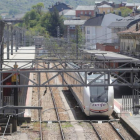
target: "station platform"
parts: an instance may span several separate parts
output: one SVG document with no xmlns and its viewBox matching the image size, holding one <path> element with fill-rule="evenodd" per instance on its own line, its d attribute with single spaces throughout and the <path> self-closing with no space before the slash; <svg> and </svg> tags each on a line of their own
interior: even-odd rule
<svg viewBox="0 0 140 140">
<path fill-rule="evenodd" d="M 136 139 L 140 139 L 140 114 L 136 115 L 133 114 L 133 110 L 129 111 L 131 110 L 126 111 L 122 110 L 122 95 L 128 95 L 128 96 L 132 95 L 132 91 L 131 88 L 127 87 L 114 87 L 114 109 L 115 115 L 116 113 L 119 118 L 120 116 L 120 118 L 124 124 L 128 129 L 128 130 L 132 132 L 132 133 L 135 137 L 139 137 Z"/>
<path fill-rule="evenodd" d="M 15 48 L 14 46 L 13 50 L 14 48 L 13 53 L 14 51 L 13 55 L 9 54 L 9 59 L 7 59 L 7 50 L 5 47 L 4 52 L 4 61 L 5 61 L 3 65 L 2 64 L 3 71 L 7 71 L 7 72 L 5 75 L 6 78 L 9 73 L 8 72 L 9 71 L 14 67 L 16 61 L 19 69 L 25 71 L 23 70 L 30 69 L 32 67 L 32 63 L 30 63 L 26 62 L 26 59 L 28 62 L 28 59 L 35 59 L 35 46 L 29 46 L 27 47 L 20 47 L 17 52 L 15 52 Z M 18 89 L 18 106 L 32 106 L 31 102 L 32 98 L 32 87 L 20 87 L 22 88 Z M 14 99 L 12 95 L 12 89 L 6 89 L 4 93 L 3 91 L 3 105 L 13 105 L 14 103 Z M 25 85 L 29 85 L 33 84 L 29 79 L 33 80 L 33 73 L 25 73 L 26 78 L 22 76 L 20 76 L 20 84 Z M 31 111 L 29 109 L 23 110 L 20 109 L 18 113 L 20 114 L 19 117 L 31 117 Z M 4 111 L 5 115 L 6 113 L 11 114 L 15 114 L 15 110 L 6 110 Z M 5 83 L 7 82 L 11 83 L 11 77 L 5 81 Z M 21 63 L 19 60 L 19 59 L 24 59 Z M 4 112 L 0 112 L 1 113 L 3 113 Z M 25 59 L 25 62 L 24 61 Z M 22 112 L 24 113 L 21 113 Z"/>
</svg>

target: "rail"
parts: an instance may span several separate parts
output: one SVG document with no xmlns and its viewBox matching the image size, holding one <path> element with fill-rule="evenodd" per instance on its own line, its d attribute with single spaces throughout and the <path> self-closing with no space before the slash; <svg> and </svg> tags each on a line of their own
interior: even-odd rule
<svg viewBox="0 0 140 140">
<path fill-rule="evenodd" d="M 102 139 L 98 131 L 94 126 L 91 120 L 90 123 L 97 136 L 99 139 L 99 140 L 103 140 Z"/>
<path fill-rule="evenodd" d="M 38 113 L 39 117 L 40 131 L 40 140 L 43 140 L 42 131 L 42 123 L 41 110 L 37 110 L 40 111 Z M 38 106 L 41 106 L 40 93 L 40 87 L 38 87 L 38 97 L 39 103 L 38 101 Z M 37 76 L 37 80 L 40 85 L 40 78 L 41 77 Z M 38 62 L 37 60 L 37 66 L 36 66 L 38 70 L 38 65 L 39 67 Z"/>
<path fill-rule="evenodd" d="M 122 140 L 126 140 L 125 139 L 121 134 L 118 130 L 117 132 L 117 130 L 111 122 L 109 122 L 109 123 L 114 130 Z"/>
<path fill-rule="evenodd" d="M 58 122 L 60 128 L 60 132 L 61 134 L 62 140 L 66 140 L 65 139 L 64 133 L 62 128 L 60 119 L 57 106 L 55 100 L 54 95 L 53 97 L 53 93 L 51 87 L 49 87 L 49 88 L 51 95 L 54 107 L 56 114 Z M 46 76 L 48 80 L 48 76 L 46 72 Z M 44 67 L 45 67 L 45 63 L 43 62 Z M 49 84 L 49 83 L 48 82 L 48 84 Z"/>
</svg>

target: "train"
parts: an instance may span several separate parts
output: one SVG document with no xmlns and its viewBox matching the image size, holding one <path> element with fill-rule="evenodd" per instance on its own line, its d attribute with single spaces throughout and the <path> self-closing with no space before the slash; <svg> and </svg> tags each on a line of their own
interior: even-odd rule
<svg viewBox="0 0 140 140">
<path fill-rule="evenodd" d="M 86 86 L 88 87 L 82 86 L 84 87 L 69 87 L 71 91 L 79 105 L 79 106 L 84 113 L 88 116 L 99 116 L 108 117 L 113 113 L 114 107 L 114 90 L 113 86 Z M 83 78 L 83 81 L 85 77 L 84 72 L 76 73 L 78 72 L 67 72 L 64 76 L 66 83 L 70 85 L 71 84 L 78 84 L 78 82 L 79 81 L 82 81 Z M 87 83 L 100 76 L 100 74 L 94 73 L 88 73 L 87 76 Z M 67 69 L 77 69 L 79 68 L 78 65 L 77 65 L 73 63 L 67 63 Z M 95 83 L 102 84 L 105 82 L 105 77 L 108 75 L 104 75 L 99 78 L 93 84 Z M 76 79 L 78 79 L 79 80 L 77 81 Z"/>
</svg>

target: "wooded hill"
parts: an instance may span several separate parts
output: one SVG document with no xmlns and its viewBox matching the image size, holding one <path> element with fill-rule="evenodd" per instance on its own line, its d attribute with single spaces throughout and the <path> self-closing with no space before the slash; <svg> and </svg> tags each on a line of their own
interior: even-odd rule
<svg viewBox="0 0 140 140">
<path fill-rule="evenodd" d="M 43 3 L 45 7 L 44 10 L 48 10 L 49 5 L 52 6 L 50 5 L 54 4 L 59 1 L 62 2 L 63 2 L 70 5 L 71 6 L 75 8 L 78 5 L 93 5 L 95 0 L 0 0 L 0 14 L 3 13 L 9 13 L 10 15 L 14 15 L 27 12 L 28 11 L 30 11 L 32 6 L 37 4 L 37 3 L 41 2 Z M 139 2 L 139 0 L 125 0 L 123 1 L 132 2 Z M 117 3 L 119 3 L 123 0 L 111 0 Z"/>
</svg>

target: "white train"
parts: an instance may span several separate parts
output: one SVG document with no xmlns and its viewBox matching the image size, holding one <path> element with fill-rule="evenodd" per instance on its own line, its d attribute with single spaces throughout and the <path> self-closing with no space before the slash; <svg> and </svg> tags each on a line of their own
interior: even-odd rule
<svg viewBox="0 0 140 140">
<path fill-rule="evenodd" d="M 93 87 L 95 86 L 91 86 L 87 87 L 74 87 L 70 88 L 74 96 L 82 110 L 87 116 L 107 116 L 107 117 L 111 115 L 113 111 L 114 107 L 114 91 L 113 86 L 106 87 L 102 86 L 103 87 L 99 86 Z M 65 79 L 68 84 L 76 84 L 79 82 L 77 81 L 71 77 L 75 77 L 76 79 L 78 78 L 80 82 L 82 77 L 84 81 L 84 73 L 81 72 L 80 75 L 78 73 L 70 72 L 64 75 Z M 99 76 L 101 74 L 95 74 L 91 73 L 87 75 L 87 83 L 88 83 L 92 80 Z M 107 76 L 108 75 L 103 75 L 103 76 L 99 78 L 99 79 L 94 82 L 96 83 L 104 83 L 105 76 Z M 71 68 L 75 69 L 79 67 L 78 66 L 72 63 L 68 63 L 70 64 L 67 64 L 67 68 Z M 81 75 L 81 79 L 80 77 Z"/>
</svg>

